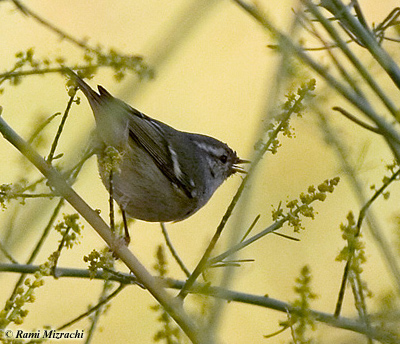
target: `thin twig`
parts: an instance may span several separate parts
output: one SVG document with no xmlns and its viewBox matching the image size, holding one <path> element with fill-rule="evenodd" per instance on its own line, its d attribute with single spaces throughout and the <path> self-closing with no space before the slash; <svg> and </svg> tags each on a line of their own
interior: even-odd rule
<svg viewBox="0 0 400 344">
<path fill-rule="evenodd" d="M 374 194 L 365 204 L 360 210 L 356 226 L 357 230 L 355 235 L 356 237 L 360 236 L 362 223 L 366 216 L 368 211 L 376 199 L 383 194 L 383 193 L 390 184 L 397 179 L 400 174 L 400 169 L 392 175 Z M 343 302 L 346 286 L 346 284 L 350 270 L 351 263 L 353 256 L 354 252 L 350 252 L 350 254 L 345 266 L 337 302 L 334 314 L 336 316 L 340 316 L 341 309 Z"/>
<path fill-rule="evenodd" d="M 270 232 L 273 234 L 287 239 L 295 241 L 300 241 L 300 239 L 298 238 L 293 237 L 285 234 L 274 231 L 275 232 Z"/>
<path fill-rule="evenodd" d="M 87 317 L 94 312 L 98 310 L 112 299 L 118 295 L 126 286 L 127 285 L 121 284 L 120 284 L 118 288 L 113 292 L 105 298 L 98 302 L 95 306 L 91 307 L 88 311 L 85 312 L 68 322 L 58 327 L 57 330 L 60 331 L 70 326 Z"/>
<path fill-rule="evenodd" d="M 56 73 L 57 74 L 65 72 L 65 67 L 61 66 L 59 67 L 37 68 L 28 70 L 14 71 L 7 72 L 3 73 L 0 73 L 0 78 L 5 80 L 17 77 L 27 76 L 34 75 L 40 75 Z M 71 69 L 83 71 L 92 71 L 99 67 L 110 66 L 106 62 L 105 63 L 101 63 L 86 65 L 72 65 Z"/>
<path fill-rule="evenodd" d="M 72 36 L 40 16 L 36 13 L 20 2 L 13 1 L 18 9 L 25 15 L 30 17 L 34 19 L 47 28 L 59 35 L 61 39 L 66 40 L 84 49 L 92 51 L 96 51 L 96 49 L 92 48 L 88 45 L 86 40 L 80 40 Z"/>
<path fill-rule="evenodd" d="M 186 267 L 184 263 L 181 258 L 180 258 L 171 241 L 167 230 L 165 225 L 162 221 L 160 224 L 162 231 L 162 233 L 165 239 L 167 246 L 169 249 L 173 257 L 181 269 L 185 274 L 188 278 L 190 276 L 190 272 Z"/>
<path fill-rule="evenodd" d="M 355 123 L 364 128 L 370 131 L 381 135 L 383 134 L 381 130 L 378 128 L 370 125 L 362 121 L 350 113 L 346 110 L 340 107 L 336 106 L 332 108 L 332 110 L 340 112 L 343 115 Z"/>
<path fill-rule="evenodd" d="M 58 277 L 55 272 L 58 262 L 62 250 L 65 245 L 66 239 L 71 229 L 70 227 L 67 227 L 65 233 L 64 233 L 57 249 L 54 253 L 54 258 L 53 265 L 51 269 L 53 275 L 56 280 Z"/>
<path fill-rule="evenodd" d="M 65 199 L 61 198 L 54 209 L 52 214 L 39 240 L 35 246 L 28 259 L 26 263 L 27 265 L 32 264 L 39 253 L 56 219 L 61 209 L 64 204 L 64 200 Z M 26 276 L 26 273 L 23 273 L 19 278 L 15 285 L 12 293 L 10 297 L 9 296 L 9 301 L 14 300 L 17 294 L 17 290 L 22 284 Z"/>
<path fill-rule="evenodd" d="M 350 276 L 349 280 L 353 291 L 355 307 L 359 315 L 361 321 L 365 324 L 368 329 L 370 329 L 371 325 L 368 315 L 365 299 L 364 293 L 364 289 L 362 286 L 362 282 L 359 273 L 352 270 Z M 367 335 L 368 344 L 373 344 L 371 337 Z"/>
<path fill-rule="evenodd" d="M 8 252 L 8 251 L 1 241 L 0 242 L 0 252 L 2 252 L 5 257 L 12 263 L 14 264 L 18 264 L 18 263 L 15 258 L 14 259 L 10 252 Z"/>
<path fill-rule="evenodd" d="M 91 313 L 88 313 L 87 316 L 91 314 L 90 321 L 90 325 L 84 344 L 90 344 L 93 338 L 99 320 L 104 308 L 105 303 L 102 301 L 106 301 L 108 302 L 120 292 L 125 286 L 120 284 L 118 288 L 111 294 L 107 296 L 108 290 L 112 283 L 112 282 L 106 280 L 104 282 L 102 291 L 100 297 L 100 302 L 96 305 L 96 309 L 91 309 Z"/>
<path fill-rule="evenodd" d="M 241 240 L 241 242 L 243 242 L 251 232 L 259 220 L 261 216 L 262 215 L 258 214 L 246 232 L 243 236 Z"/>
<path fill-rule="evenodd" d="M 1 192 L 0 190 L 0 195 L 7 196 L 7 199 L 14 199 L 21 198 L 25 199 L 32 198 L 51 198 L 55 197 L 54 193 L 39 193 L 35 194 L 21 193 L 14 193 L 10 194 L 6 192 Z"/>
<path fill-rule="evenodd" d="M 70 97 L 70 98 L 67 105 L 60 123 L 55 137 L 52 144 L 50 152 L 46 160 L 50 164 L 51 164 L 54 157 L 55 152 L 60 138 L 65 124 L 70 110 L 74 100 L 75 96 L 75 94 Z"/>
<path fill-rule="evenodd" d="M 212 265 L 222 261 L 229 256 L 239 251 L 265 236 L 266 235 L 271 233 L 282 227 L 283 225 L 288 219 L 282 219 L 278 221 L 277 221 L 259 233 L 256 234 L 248 239 L 233 246 L 224 252 L 208 260 L 207 265 Z"/>
<path fill-rule="evenodd" d="M 62 114 L 60 113 L 59 112 L 54 114 L 48 118 L 42 123 L 41 124 L 30 137 L 27 141 L 27 142 L 31 144 L 35 139 L 43 130 L 48 124 L 50 124 L 53 119 L 58 116 Z"/>
</svg>

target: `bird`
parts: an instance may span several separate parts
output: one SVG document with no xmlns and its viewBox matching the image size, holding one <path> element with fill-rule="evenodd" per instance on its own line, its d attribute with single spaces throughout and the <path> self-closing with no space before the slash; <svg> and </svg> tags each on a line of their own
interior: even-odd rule
<svg viewBox="0 0 400 344">
<path fill-rule="evenodd" d="M 96 126 L 96 133 L 100 144 L 96 151 L 99 173 L 103 183 L 123 212 L 132 218 L 150 222 L 175 222 L 183 220 L 194 214 L 206 204 L 219 186 L 230 176 L 236 173 L 246 173 L 241 164 L 249 162 L 238 157 L 235 151 L 226 144 L 212 137 L 200 134 L 181 131 L 150 117 L 113 96 L 103 87 L 98 85 L 98 92 L 94 91 L 81 77 L 67 67 L 66 72 L 86 97 L 94 115 Z M 107 164 L 108 158 L 107 147 L 111 147 L 118 155 L 117 167 L 111 172 Z"/>
</svg>

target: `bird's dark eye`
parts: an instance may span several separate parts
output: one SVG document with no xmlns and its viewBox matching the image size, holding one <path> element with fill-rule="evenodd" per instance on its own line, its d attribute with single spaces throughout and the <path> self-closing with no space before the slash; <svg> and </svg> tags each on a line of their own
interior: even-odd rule
<svg viewBox="0 0 400 344">
<path fill-rule="evenodd" d="M 219 159 L 220 159 L 220 160 L 224 165 L 226 163 L 228 159 L 227 155 L 223 154 L 225 155 L 221 155 Z"/>
</svg>

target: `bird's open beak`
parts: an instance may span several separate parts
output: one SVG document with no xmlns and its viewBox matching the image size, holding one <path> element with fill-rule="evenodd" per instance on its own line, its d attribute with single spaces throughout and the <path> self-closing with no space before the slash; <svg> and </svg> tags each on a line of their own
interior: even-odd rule
<svg viewBox="0 0 400 344">
<path fill-rule="evenodd" d="M 250 163 L 250 161 L 248 160 L 241 159 L 238 157 L 234 163 L 233 165 L 233 169 L 234 173 L 238 172 L 239 173 L 247 173 L 247 172 L 242 166 L 238 166 L 239 164 L 243 164 Z"/>
</svg>

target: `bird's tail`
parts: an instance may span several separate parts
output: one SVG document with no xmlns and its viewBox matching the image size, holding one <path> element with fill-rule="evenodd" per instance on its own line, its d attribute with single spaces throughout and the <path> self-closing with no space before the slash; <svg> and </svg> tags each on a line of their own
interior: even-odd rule
<svg viewBox="0 0 400 344">
<path fill-rule="evenodd" d="M 84 94 L 88 100 L 93 110 L 94 110 L 100 99 L 100 95 L 93 90 L 81 77 L 69 68 L 65 67 L 64 70 L 71 78 L 76 83 L 79 88 Z"/>
<path fill-rule="evenodd" d="M 116 99 L 102 87 L 98 86 L 99 93 L 95 92 L 83 79 L 69 68 L 65 68 L 64 70 L 78 86 L 88 100 L 89 103 L 94 115 L 98 134 L 102 141 L 108 146 L 118 147 L 125 143 L 127 139 L 126 130 L 129 111 L 126 110 L 127 105 L 124 106 L 122 101 Z"/>
</svg>

